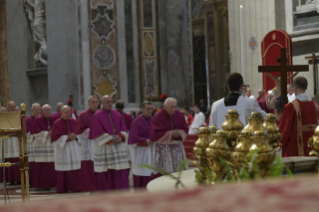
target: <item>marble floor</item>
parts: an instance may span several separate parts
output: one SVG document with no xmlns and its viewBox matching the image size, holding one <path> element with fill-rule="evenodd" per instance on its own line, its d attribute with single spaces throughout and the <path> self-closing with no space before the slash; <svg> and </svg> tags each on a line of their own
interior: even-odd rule
<svg viewBox="0 0 319 212">
<path fill-rule="evenodd" d="M 40 189 L 30 188 L 30 201 L 39 201 L 56 199 L 63 198 L 63 199 L 67 198 L 71 198 L 89 195 L 98 194 L 98 192 L 93 192 L 81 193 L 83 192 L 75 193 L 66 193 L 60 194 L 56 193 L 56 189 Z M 21 190 L 21 186 L 19 185 L 11 185 L 7 182 L 7 188 L 9 195 L 6 196 L 6 204 L 3 193 L 4 187 L 3 183 L 0 183 L 0 205 L 2 205 L 7 204 L 5 205 L 20 203 L 22 202 Z M 130 182 L 130 189 L 127 193 L 134 192 L 133 183 L 133 176 L 130 172 L 129 178 Z"/>
</svg>

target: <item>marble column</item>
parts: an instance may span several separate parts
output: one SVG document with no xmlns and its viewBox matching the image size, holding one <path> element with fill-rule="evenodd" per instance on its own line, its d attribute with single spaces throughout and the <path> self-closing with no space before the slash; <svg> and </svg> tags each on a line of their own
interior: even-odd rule
<svg viewBox="0 0 319 212">
<path fill-rule="evenodd" d="M 90 55 L 89 33 L 89 19 L 88 10 L 89 12 L 88 5 L 88 1 L 86 0 L 80 0 L 80 10 L 81 30 L 81 37 L 82 57 L 83 77 L 83 93 L 84 103 L 83 108 L 84 110 L 87 106 L 87 99 L 92 95 L 93 91 L 92 85 L 91 84 Z"/>
<path fill-rule="evenodd" d="M 8 54 L 7 41 L 7 37 L 6 8 L 6 1 L 4 0 L 0 0 L 0 91 L 1 101 L 0 103 L 3 107 L 10 99 L 9 76 L 8 63 Z"/>
<path fill-rule="evenodd" d="M 19 0 L 7 0 L 6 3 L 6 7 L 7 15 L 6 13 L 7 23 L 8 62 L 10 89 L 10 99 L 16 102 L 16 105 L 20 105 L 21 103 L 25 103 L 27 105 L 27 109 L 30 110 L 30 106 L 32 103 L 32 98 L 31 85 L 26 72 L 29 67 L 30 61 L 33 60 L 34 52 L 31 51 L 32 47 L 32 34 L 25 10 L 24 6 L 23 1 Z"/>
<path fill-rule="evenodd" d="M 48 53 L 48 73 L 49 101 L 50 105 L 55 105 L 60 101 L 66 103 L 72 94 L 73 100 L 73 107 L 79 110 L 80 106 L 80 78 L 79 71 L 80 67 L 79 50 L 78 22 L 77 9 L 77 0 L 67 0 L 69 1 L 61 0 L 45 0 L 46 10 L 47 39 Z"/>
<path fill-rule="evenodd" d="M 191 80 L 189 78 L 191 70 L 189 61 L 191 56 L 189 38 L 190 31 L 189 30 L 189 8 L 188 1 L 172 0 L 162 0 L 158 2 L 159 29 L 159 33 L 160 40 L 159 40 L 161 72 L 161 84 L 162 92 L 166 92 L 170 96 L 175 97 L 178 101 L 178 106 L 183 107 L 189 105 L 190 101 Z M 165 39 L 160 37 L 165 36 Z"/>
</svg>

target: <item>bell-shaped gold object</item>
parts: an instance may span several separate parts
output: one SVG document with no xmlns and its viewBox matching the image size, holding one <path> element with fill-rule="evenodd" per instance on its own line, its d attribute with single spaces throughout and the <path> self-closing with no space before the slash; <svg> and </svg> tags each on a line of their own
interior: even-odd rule
<svg viewBox="0 0 319 212">
<path fill-rule="evenodd" d="M 263 127 L 263 123 L 264 121 L 261 115 L 261 113 L 257 112 L 252 112 L 251 116 L 248 120 L 248 124 L 244 129 L 252 132 L 259 131 L 261 132 L 262 131 L 266 136 L 267 132 L 266 128 Z"/>
<path fill-rule="evenodd" d="M 276 151 L 279 147 L 280 149 L 281 143 L 278 141 L 280 141 L 282 137 L 281 133 L 279 133 L 279 128 L 276 123 L 276 118 L 274 114 L 267 114 L 267 115 L 264 122 L 263 126 L 267 131 L 267 135 L 269 139 L 269 143 L 273 148 Z"/>
<path fill-rule="evenodd" d="M 209 142 L 210 144 L 213 140 L 214 138 L 214 134 L 215 135 L 217 131 L 217 127 L 215 126 L 209 126 L 209 128 L 208 129 L 210 134 L 208 140 L 209 138 Z"/>
<path fill-rule="evenodd" d="M 237 139 L 237 144 L 234 150 L 231 154 L 231 161 L 235 166 L 238 169 L 236 170 L 240 170 L 244 163 L 246 158 L 253 144 L 252 141 L 252 137 L 253 133 L 251 131 L 247 130 L 243 130 Z"/>
<path fill-rule="evenodd" d="M 208 167 L 208 165 L 206 153 L 205 151 L 208 146 L 209 146 L 210 140 L 209 141 L 210 133 L 208 127 L 201 127 L 198 132 L 198 136 L 199 136 L 198 140 L 195 142 L 195 146 L 193 150 L 194 153 L 200 161 L 200 167 L 199 167 L 202 172 L 204 171 L 205 167 Z"/>
<path fill-rule="evenodd" d="M 235 147 L 237 138 L 240 133 L 240 132 L 244 127 L 244 126 L 240 121 L 238 112 L 235 110 L 231 109 L 230 111 L 229 109 L 227 114 L 225 114 L 225 120 L 221 126 L 223 130 L 228 132 L 228 137 L 227 142 L 229 147 L 233 149 Z"/>
<path fill-rule="evenodd" d="M 314 137 L 313 135 L 308 141 L 308 147 L 309 147 L 313 150 L 311 151 L 310 151 L 309 155 L 312 155 L 319 156 L 319 126 L 317 126 L 314 133 Z"/>
<path fill-rule="evenodd" d="M 258 164 L 260 169 L 260 173 L 262 177 L 268 176 L 270 167 L 272 164 L 275 158 L 275 152 L 274 152 L 272 147 L 269 143 L 269 139 L 265 133 L 264 131 L 255 131 L 252 140 L 253 145 L 250 149 L 250 151 L 256 150 L 258 149 L 259 150 L 255 158 L 255 160 Z"/>
<path fill-rule="evenodd" d="M 206 150 L 206 154 L 211 163 L 209 165 L 210 170 L 214 171 L 216 173 L 216 177 L 220 179 L 221 179 L 225 172 L 224 168 L 220 161 L 220 158 L 222 158 L 228 161 L 229 161 L 231 152 L 231 150 L 227 143 L 228 132 L 223 130 L 219 130 L 214 137 L 214 138 L 213 142 L 209 144 L 209 146 Z"/>
</svg>

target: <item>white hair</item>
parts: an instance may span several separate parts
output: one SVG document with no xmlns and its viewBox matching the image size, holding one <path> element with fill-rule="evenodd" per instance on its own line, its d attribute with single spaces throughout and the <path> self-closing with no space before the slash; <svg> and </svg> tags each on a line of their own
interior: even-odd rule
<svg viewBox="0 0 319 212">
<path fill-rule="evenodd" d="M 92 98 L 96 98 L 98 100 L 100 99 L 95 95 L 93 95 L 88 98 L 88 102 L 90 102 Z"/>
<path fill-rule="evenodd" d="M 50 109 L 52 109 L 50 105 L 48 104 L 46 104 L 42 106 L 42 110 L 44 110 L 45 107 L 50 107 Z"/>
<path fill-rule="evenodd" d="M 170 101 L 175 101 L 176 105 L 177 104 L 177 100 L 174 98 L 170 97 L 166 99 L 164 103 L 165 107 Z"/>
<path fill-rule="evenodd" d="M 15 105 L 15 102 L 14 101 L 10 101 L 7 103 L 7 107 L 8 107 L 10 103 L 14 103 Z"/>
<path fill-rule="evenodd" d="M 31 109 L 31 111 L 34 107 L 35 106 L 39 106 L 40 108 L 40 104 L 38 103 L 33 103 Z"/>
</svg>

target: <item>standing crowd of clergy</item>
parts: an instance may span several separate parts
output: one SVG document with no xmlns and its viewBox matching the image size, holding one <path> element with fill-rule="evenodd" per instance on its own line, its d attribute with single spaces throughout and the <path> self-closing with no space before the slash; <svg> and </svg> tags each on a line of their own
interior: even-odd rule
<svg viewBox="0 0 319 212">
<path fill-rule="evenodd" d="M 114 100 L 109 96 L 104 96 L 101 102 L 103 107 L 98 110 L 99 100 L 95 95 L 88 98 L 89 108 L 81 113 L 78 117 L 72 107 L 72 101 L 65 105 L 60 101 L 57 105 L 57 112 L 52 115 L 52 109 L 50 105 L 46 104 L 41 107 L 38 103 L 34 103 L 31 108 L 32 114 L 26 118 L 27 146 L 29 159 L 29 167 L 30 183 L 34 188 L 45 189 L 56 188 L 58 193 L 71 192 L 85 192 L 129 189 L 129 172 L 132 171 L 135 188 L 145 187 L 149 181 L 162 175 L 161 174 L 139 165 L 147 164 L 170 173 L 178 171 L 181 163 L 186 158 L 183 143 L 189 131 L 183 114 L 177 110 L 177 101 L 173 98 L 167 98 L 162 109 L 152 117 L 153 107 L 151 102 L 143 102 L 141 107 L 142 113 L 133 120 L 129 115 L 123 112 L 124 104 L 120 99 L 115 105 L 116 110 L 112 109 Z M 19 146 L 17 137 L 3 139 L 4 144 L 5 162 L 18 162 L 19 152 Z M 18 166 L 6 168 L 6 182 L 15 183 L 20 183 L 20 174 Z M 7 104 L 7 112 L 16 111 L 15 102 L 11 101 Z M 3 176 L 3 168 L 0 168 L 0 181 L 4 181 Z"/>
</svg>

